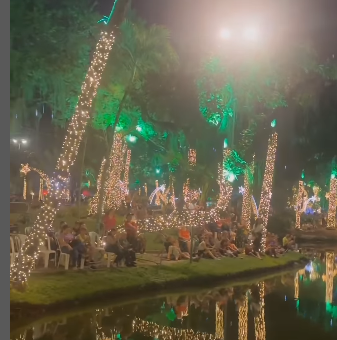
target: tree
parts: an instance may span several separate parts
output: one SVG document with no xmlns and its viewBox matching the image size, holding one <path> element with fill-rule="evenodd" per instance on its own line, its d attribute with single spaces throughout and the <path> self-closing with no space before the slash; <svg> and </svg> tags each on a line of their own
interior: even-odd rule
<svg viewBox="0 0 337 340">
<path fill-rule="evenodd" d="M 117 42 L 117 48 L 113 56 L 114 64 L 109 66 L 113 69 L 118 68 L 120 77 L 118 82 L 110 82 L 109 91 L 105 92 L 106 97 L 110 97 L 109 104 L 116 108 L 103 120 L 110 131 L 110 137 L 109 146 L 106 157 L 108 160 L 111 153 L 116 129 L 121 120 L 128 121 L 131 115 L 127 115 L 128 111 L 131 107 L 136 117 L 139 112 L 139 108 L 132 106 L 132 100 L 133 94 L 139 90 L 148 74 L 168 70 L 170 66 L 177 61 L 177 56 L 169 41 L 169 34 L 167 29 L 163 27 L 155 25 L 149 27 L 146 23 L 135 18 L 133 21 L 125 20 L 120 29 L 121 33 Z M 100 221 L 103 201 L 103 190 L 99 193 L 98 214 L 98 222 Z M 109 162 L 106 162 L 103 172 L 101 189 L 103 188 L 108 173 Z M 99 111 L 96 115 L 96 121 L 103 121 Z M 122 129 L 129 128 L 131 124 L 126 127 L 123 123 Z"/>
</svg>

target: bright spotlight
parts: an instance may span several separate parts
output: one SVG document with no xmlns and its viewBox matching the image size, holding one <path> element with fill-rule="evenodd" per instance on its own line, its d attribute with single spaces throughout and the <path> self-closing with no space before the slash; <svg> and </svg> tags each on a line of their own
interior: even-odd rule
<svg viewBox="0 0 337 340">
<path fill-rule="evenodd" d="M 142 127 L 139 125 L 137 125 L 136 128 L 137 131 L 140 132 L 142 131 Z"/>
<path fill-rule="evenodd" d="M 11 140 L 14 142 L 12 143 L 16 143 L 19 142 L 15 139 Z"/>
<path fill-rule="evenodd" d="M 27 140 L 23 139 L 21 140 L 22 144 L 27 144 Z"/>
<path fill-rule="evenodd" d="M 137 137 L 133 136 L 134 135 L 129 135 L 127 138 L 129 142 L 133 143 L 137 141 Z"/>
<path fill-rule="evenodd" d="M 231 32 L 227 29 L 223 29 L 220 34 L 221 36 L 221 38 L 225 39 L 229 39 L 231 36 Z"/>
<path fill-rule="evenodd" d="M 228 177 L 228 181 L 232 183 L 232 181 L 233 183 L 235 179 L 235 175 L 233 173 L 229 173 Z"/>
<path fill-rule="evenodd" d="M 250 28 L 245 29 L 244 34 L 245 39 L 252 41 L 254 41 L 258 40 L 259 33 L 257 29 L 252 27 Z"/>
</svg>

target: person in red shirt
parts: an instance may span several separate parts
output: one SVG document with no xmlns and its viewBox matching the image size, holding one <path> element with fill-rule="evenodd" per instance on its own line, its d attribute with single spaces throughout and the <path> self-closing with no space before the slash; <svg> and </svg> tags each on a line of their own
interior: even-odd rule
<svg viewBox="0 0 337 340">
<path fill-rule="evenodd" d="M 110 209 L 112 210 L 107 211 L 109 212 L 105 215 L 103 222 L 105 231 L 105 235 L 106 234 L 111 231 L 116 231 L 116 219 L 115 215 L 114 210 Z"/>
</svg>

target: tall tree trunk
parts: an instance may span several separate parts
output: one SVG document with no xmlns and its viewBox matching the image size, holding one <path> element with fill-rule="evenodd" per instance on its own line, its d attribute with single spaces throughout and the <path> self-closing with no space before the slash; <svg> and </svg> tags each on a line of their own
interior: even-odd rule
<svg viewBox="0 0 337 340">
<path fill-rule="evenodd" d="M 78 200 L 78 218 L 80 218 L 81 199 L 81 190 L 82 178 L 84 167 L 84 166 L 86 151 L 88 137 L 88 133 L 86 133 L 84 139 L 83 150 L 81 162 L 79 176 L 80 174 L 79 181 L 79 188 L 77 200 Z"/>
<path fill-rule="evenodd" d="M 116 128 L 119 122 L 122 110 L 129 91 L 128 90 L 128 86 L 125 91 L 119 106 L 114 123 L 112 127 L 112 135 L 111 139 L 110 148 L 107 149 L 106 156 L 106 161 L 104 165 L 102 173 L 100 191 L 98 195 L 97 213 L 96 224 L 97 232 L 101 232 L 100 227 L 102 218 L 102 214 L 104 198 L 104 191 L 105 183 L 107 179 L 108 175 L 108 171 L 110 163 L 110 159 L 111 153 L 113 150 L 114 141 Z"/>
</svg>

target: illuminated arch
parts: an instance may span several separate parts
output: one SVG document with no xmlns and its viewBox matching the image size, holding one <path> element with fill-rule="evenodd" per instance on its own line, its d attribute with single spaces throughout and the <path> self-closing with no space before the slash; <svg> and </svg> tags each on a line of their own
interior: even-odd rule
<svg viewBox="0 0 337 340">
<path fill-rule="evenodd" d="M 154 197 L 159 193 L 164 194 L 165 192 L 166 185 L 164 184 L 162 185 L 157 187 L 151 194 L 149 198 L 149 203 L 152 204 L 153 202 Z"/>
</svg>

